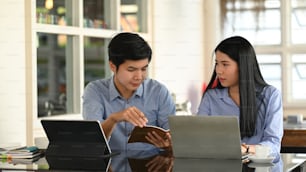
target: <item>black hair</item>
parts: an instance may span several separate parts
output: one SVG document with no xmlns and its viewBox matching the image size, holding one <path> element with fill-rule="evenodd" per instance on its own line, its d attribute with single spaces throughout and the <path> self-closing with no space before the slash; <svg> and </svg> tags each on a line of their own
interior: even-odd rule
<svg viewBox="0 0 306 172">
<path fill-rule="evenodd" d="M 262 96 L 260 94 L 264 87 L 268 85 L 263 78 L 258 64 L 255 51 L 253 47 L 248 40 L 240 36 L 235 36 L 222 40 L 217 46 L 214 51 L 215 53 L 219 51 L 228 55 L 232 59 L 237 62 L 238 66 L 239 74 L 239 83 L 240 105 L 240 127 L 241 137 L 249 137 L 254 135 L 256 124 L 259 108 L 259 104 L 257 104 L 256 99 L 262 99 Z M 214 88 L 224 88 L 219 81 L 215 81 L 217 76 L 215 69 L 206 90 Z M 204 97 L 205 91 L 203 95 Z"/>
<path fill-rule="evenodd" d="M 110 61 L 116 66 L 118 71 L 119 66 L 127 60 L 140 60 L 148 58 L 149 62 L 151 61 L 152 51 L 152 50 L 146 41 L 141 37 L 137 34 L 127 32 L 123 32 L 116 35 L 110 42 L 108 46 L 108 50 L 109 60 Z"/>
</svg>

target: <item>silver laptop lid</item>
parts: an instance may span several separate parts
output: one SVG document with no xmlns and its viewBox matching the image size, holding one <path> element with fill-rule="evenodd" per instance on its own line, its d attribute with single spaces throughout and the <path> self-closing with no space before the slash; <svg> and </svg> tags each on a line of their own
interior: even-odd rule
<svg viewBox="0 0 306 172">
<path fill-rule="evenodd" d="M 172 139 L 173 152 L 175 157 L 184 158 L 208 158 L 231 159 L 241 159 L 240 133 L 238 121 L 237 117 L 233 116 L 201 116 L 190 115 L 186 116 L 170 116 L 169 119 L 170 130 Z"/>
</svg>

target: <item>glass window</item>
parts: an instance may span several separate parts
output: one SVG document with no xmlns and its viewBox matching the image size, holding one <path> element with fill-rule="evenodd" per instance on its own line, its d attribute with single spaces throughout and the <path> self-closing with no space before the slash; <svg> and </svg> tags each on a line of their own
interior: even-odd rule
<svg viewBox="0 0 306 172">
<path fill-rule="evenodd" d="M 280 90 L 282 90 L 281 84 L 282 86 L 281 79 L 281 59 L 280 55 L 267 55 L 259 54 L 261 55 L 257 55 L 257 57 L 259 64 L 261 72 L 264 78 L 267 83 L 274 86 Z"/>
<path fill-rule="evenodd" d="M 85 37 L 84 40 L 84 47 L 85 45 L 84 52 L 84 70 L 85 68 L 84 77 L 85 85 L 91 81 L 103 78 L 107 76 L 108 66 L 108 59 L 107 52 L 106 39 L 100 38 L 89 37 Z"/>
<path fill-rule="evenodd" d="M 292 57 L 292 82 L 291 80 L 292 88 L 292 98 L 295 99 L 305 99 L 306 97 L 306 58 L 306 54 L 294 54 Z"/>
<path fill-rule="evenodd" d="M 63 35 L 41 33 L 37 33 L 37 77 L 38 99 L 38 117 L 54 115 L 67 113 L 68 109 L 67 108 L 67 91 L 67 74 L 66 68 L 67 64 L 67 59 L 72 57 L 68 55 L 71 54 L 66 47 L 67 39 L 71 39 L 69 36 Z"/>
<path fill-rule="evenodd" d="M 234 1 L 221 0 L 221 11 L 222 16 L 221 21 L 224 37 L 228 37 L 234 35 L 241 35 L 248 39 L 254 46 L 256 50 L 259 63 L 263 76 L 268 83 L 275 86 L 282 91 L 284 104 L 290 106 L 303 106 L 306 100 L 306 96 L 305 92 L 306 82 L 305 75 L 306 71 L 306 51 L 305 47 L 306 39 L 301 35 L 306 35 L 306 0 L 294 0 L 290 1 L 280 0 L 264 0 L 260 1 L 256 0 L 232 0 Z"/>
<path fill-rule="evenodd" d="M 111 20 L 111 10 L 110 1 L 108 0 L 83 0 L 83 9 L 84 17 L 83 22 L 84 27 L 89 28 L 96 28 L 111 29 L 115 29 L 112 24 L 110 18 Z"/>
<path fill-rule="evenodd" d="M 70 15 L 68 10 L 67 12 L 68 6 L 72 6 L 70 5 L 72 4 L 68 5 L 70 1 L 68 0 L 37 0 L 36 3 L 36 22 L 39 23 L 46 24 L 50 24 L 66 26 L 66 25 L 70 26 L 72 25 L 72 21 L 71 14 Z"/>
<path fill-rule="evenodd" d="M 306 38 L 300 35 L 306 35 L 306 1 L 304 0 L 292 0 L 292 14 L 291 12 L 292 18 L 291 22 L 292 32 L 292 41 L 295 45 L 296 44 L 306 43 Z"/>
<path fill-rule="evenodd" d="M 107 52 L 107 46 L 110 38 L 119 31 L 147 32 L 147 25 L 148 0 L 37 0 L 33 3 L 36 11 L 36 22 L 33 27 L 33 31 L 36 36 L 36 46 L 37 72 L 37 101 L 38 117 L 50 116 L 64 114 L 77 114 L 81 113 L 82 99 L 81 99 L 84 86 L 91 81 L 110 76 L 111 72 L 109 66 Z"/>
<path fill-rule="evenodd" d="M 143 10 L 148 8 L 142 8 L 147 4 L 147 0 L 121 0 L 120 11 L 121 15 L 120 16 L 120 21 L 121 29 L 122 31 L 141 32 L 147 32 L 147 22 L 146 18 L 147 14 L 147 10 Z"/>
<path fill-rule="evenodd" d="M 254 43 L 258 45 L 269 44 L 281 44 L 281 32 L 280 27 L 281 25 L 280 0 L 270 0 L 260 1 L 256 0 L 242 1 L 233 1 L 221 0 L 221 6 L 223 30 L 224 37 L 228 37 L 234 35 L 239 35 L 243 36 Z"/>
</svg>

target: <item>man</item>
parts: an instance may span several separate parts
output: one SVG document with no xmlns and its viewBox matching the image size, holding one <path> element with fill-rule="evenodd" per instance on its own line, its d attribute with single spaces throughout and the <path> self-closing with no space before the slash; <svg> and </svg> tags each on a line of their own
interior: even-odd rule
<svg viewBox="0 0 306 172">
<path fill-rule="evenodd" d="M 83 97 L 83 118 L 86 120 L 99 120 L 106 136 L 109 140 L 109 143 L 112 150 L 132 150 L 136 149 L 145 150 L 155 147 L 162 148 L 171 148 L 171 138 L 169 133 L 166 138 L 162 138 L 155 133 L 149 133 L 147 139 L 153 144 L 137 143 L 127 143 L 129 136 L 135 125 L 141 127 L 148 125 L 153 125 L 167 129 L 169 128 L 168 119 L 168 115 L 175 115 L 175 105 L 169 92 L 165 86 L 154 80 L 146 78 L 149 64 L 151 60 L 152 50 L 145 40 L 136 34 L 130 33 L 120 33 L 111 40 L 108 47 L 109 63 L 110 68 L 114 74 L 111 78 L 97 80 L 90 83 L 86 86 Z"/>
</svg>

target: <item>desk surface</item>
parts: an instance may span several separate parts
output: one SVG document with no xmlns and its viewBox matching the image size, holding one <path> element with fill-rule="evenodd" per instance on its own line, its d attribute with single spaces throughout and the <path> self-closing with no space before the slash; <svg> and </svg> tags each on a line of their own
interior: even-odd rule
<svg viewBox="0 0 306 172">
<path fill-rule="evenodd" d="M 265 171 L 277 172 L 284 171 L 282 172 L 292 171 L 301 168 L 306 167 L 306 163 L 304 163 L 306 159 L 306 154 L 283 154 L 271 164 L 265 164 L 243 163 L 239 160 L 193 159 L 177 159 L 165 154 L 153 154 L 150 152 L 137 152 L 133 151 L 132 153 L 124 152 L 111 158 L 86 158 L 82 157 L 76 158 L 59 157 L 55 158 L 41 157 L 37 162 L 26 164 L 16 164 L 3 161 L 0 164 L 0 171 L 3 170 L 46 171 L 83 171 L 81 172 L 90 171 L 115 171 L 113 172 L 121 171 L 125 172 L 134 171 L 148 171 L 148 168 L 158 168 L 154 171 L 180 172 L 181 171 L 225 171 L 229 172 L 246 171 L 254 171 L 259 168 Z"/>
</svg>

